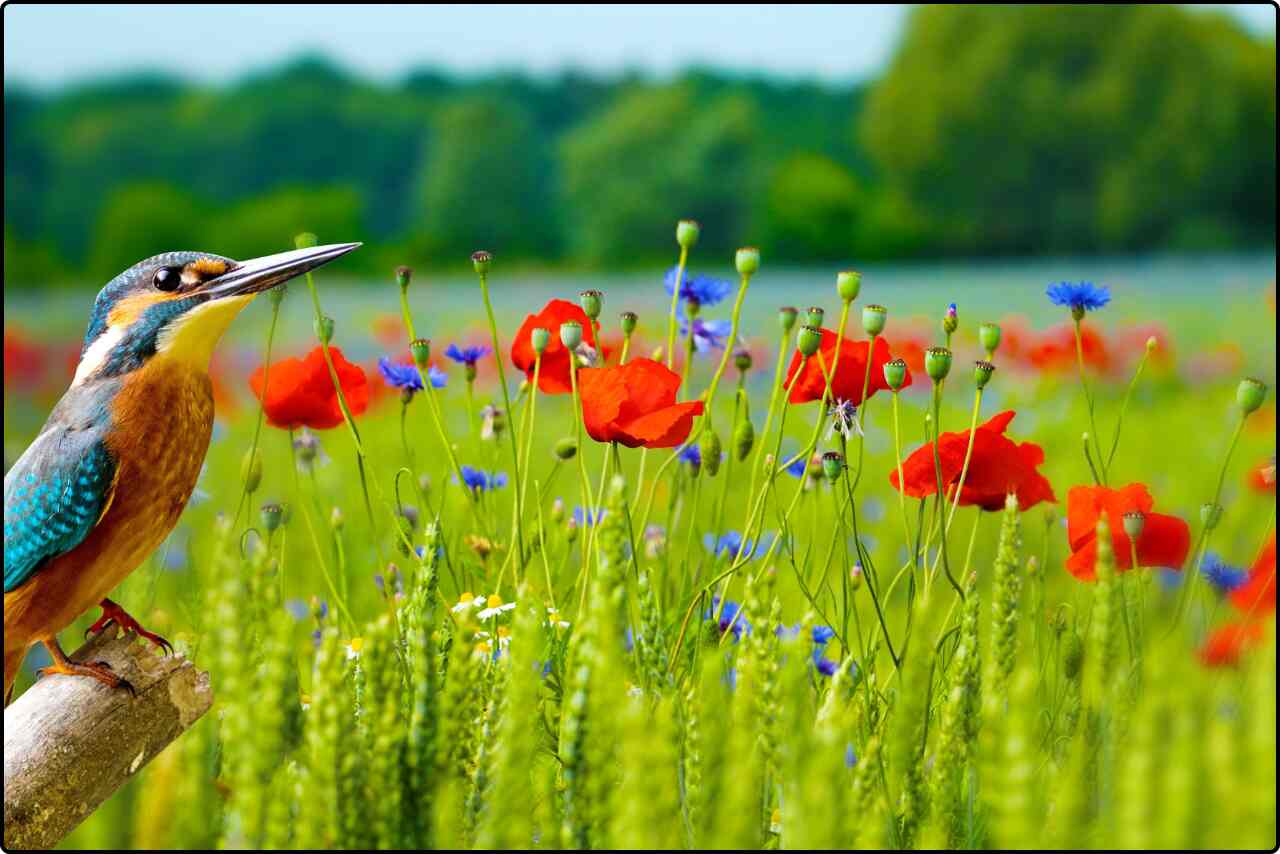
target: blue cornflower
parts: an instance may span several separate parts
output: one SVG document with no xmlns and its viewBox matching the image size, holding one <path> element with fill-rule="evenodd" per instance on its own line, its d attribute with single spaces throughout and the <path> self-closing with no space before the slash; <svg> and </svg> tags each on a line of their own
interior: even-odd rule
<svg viewBox="0 0 1280 854">
<path fill-rule="evenodd" d="M 304 600 L 295 598 L 291 598 L 286 600 L 284 604 L 285 610 L 296 620 L 300 621 L 305 619 L 311 615 L 311 610 L 308 604 Z"/>
<path fill-rule="evenodd" d="M 467 465 L 460 466 L 463 482 L 467 488 L 475 492 L 488 491 L 503 487 L 507 484 L 507 475 L 501 472 L 490 474 Z"/>
<path fill-rule="evenodd" d="M 786 471 L 794 477 L 799 478 L 804 477 L 808 461 L 805 457 L 801 457 L 787 466 Z"/>
<path fill-rule="evenodd" d="M 479 359 L 491 352 L 489 347 L 482 345 L 460 348 L 455 344 L 450 344 L 445 351 L 444 355 L 458 364 L 470 365 L 474 366 Z"/>
<path fill-rule="evenodd" d="M 1054 304 L 1072 309 L 1073 313 L 1081 313 L 1102 308 L 1110 301 L 1109 289 L 1104 286 L 1096 285 L 1091 282 L 1067 282 L 1063 281 L 1049 285 L 1045 293 Z"/>
<path fill-rule="evenodd" d="M 834 676 L 839 667 L 838 663 L 826 658 L 823 654 L 825 646 L 817 646 L 814 650 L 812 657 L 815 666 L 819 673 L 824 676 L 830 677 Z"/>
<path fill-rule="evenodd" d="M 576 524 L 580 527 L 588 527 L 593 526 L 598 522 L 602 520 L 606 513 L 603 509 L 595 513 L 589 510 L 585 510 L 580 506 L 575 506 L 572 516 Z"/>
<path fill-rule="evenodd" d="M 385 382 L 388 386 L 407 390 L 411 393 L 421 391 L 423 387 L 420 375 L 415 365 L 394 361 L 387 357 L 382 357 L 377 364 Z M 427 372 L 433 388 L 440 389 L 445 387 L 447 383 L 447 375 L 432 365 Z"/>
<path fill-rule="evenodd" d="M 845 753 L 845 764 L 847 768 L 853 768 L 859 762 L 852 743 L 847 743 Z"/>
<path fill-rule="evenodd" d="M 762 537 L 760 542 L 754 544 L 748 537 L 745 541 L 737 531 L 728 531 L 717 540 L 712 533 L 705 534 L 703 540 L 704 546 L 716 556 L 726 555 L 732 559 L 736 559 L 741 555 L 746 555 L 752 558 L 758 557 L 767 550 L 772 541 L 771 534 Z"/>
<path fill-rule="evenodd" d="M 732 323 L 727 320 L 718 320 L 706 321 L 699 317 L 694 317 L 691 327 L 687 320 L 681 318 L 681 336 L 688 336 L 692 327 L 694 348 L 698 352 L 707 352 L 713 349 L 723 349 L 725 345 L 725 340 L 732 331 Z"/>
<path fill-rule="evenodd" d="M 731 293 L 733 287 L 730 282 L 703 275 L 692 275 L 686 269 L 680 289 L 680 299 L 684 302 L 695 302 L 702 306 L 713 305 L 722 301 Z M 679 267 L 673 267 L 665 273 L 664 282 L 665 291 L 669 295 L 673 294 Z"/>
<path fill-rule="evenodd" d="M 696 468 L 700 467 L 701 463 L 701 453 L 698 445 L 695 443 L 686 446 L 678 455 L 679 460 L 687 463 Z"/>
<path fill-rule="evenodd" d="M 816 625 L 811 627 L 810 634 L 812 642 L 818 646 L 824 646 L 836 635 L 831 627 L 823 625 Z M 793 639 L 799 636 L 803 626 L 798 623 L 792 626 L 779 625 L 774 633 L 781 639 Z"/>
<path fill-rule="evenodd" d="M 721 633 L 730 630 L 730 625 L 736 640 L 740 640 L 744 634 L 749 635 L 751 631 L 751 627 L 748 621 L 742 617 L 735 619 L 740 609 L 740 605 L 732 600 L 725 600 L 723 608 L 720 607 L 720 597 L 713 595 L 710 608 L 703 614 L 703 619 L 713 619 L 719 613 L 718 625 Z"/>
<path fill-rule="evenodd" d="M 1176 590 L 1181 584 L 1183 579 L 1181 571 L 1167 567 L 1158 569 L 1157 577 L 1163 589 L 1168 590 Z"/>
<path fill-rule="evenodd" d="M 1243 585 L 1248 579 L 1247 571 L 1229 565 L 1222 561 L 1219 556 L 1211 552 L 1205 555 L 1201 567 L 1202 572 L 1206 578 L 1218 592 L 1223 594 L 1228 593 Z"/>
</svg>

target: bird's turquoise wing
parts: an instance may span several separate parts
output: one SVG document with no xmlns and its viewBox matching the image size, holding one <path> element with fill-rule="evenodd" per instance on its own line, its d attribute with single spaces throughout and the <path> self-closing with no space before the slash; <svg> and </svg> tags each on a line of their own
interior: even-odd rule
<svg viewBox="0 0 1280 854">
<path fill-rule="evenodd" d="M 4 488 L 4 592 L 9 593 L 30 579 L 47 560 L 70 551 L 85 539 L 110 503 L 116 472 L 116 463 L 98 431 L 69 429 L 62 425 L 45 430 L 6 474 Z"/>
</svg>

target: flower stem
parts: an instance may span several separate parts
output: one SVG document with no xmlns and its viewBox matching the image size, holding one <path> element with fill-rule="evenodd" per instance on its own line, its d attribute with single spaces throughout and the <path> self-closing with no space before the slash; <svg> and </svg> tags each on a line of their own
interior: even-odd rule
<svg viewBox="0 0 1280 854">
<path fill-rule="evenodd" d="M 282 299 L 272 299 L 272 312 L 266 344 L 263 374 L 263 383 L 253 437 L 250 450 L 250 460 L 257 452 L 261 430 L 264 420 L 265 404 L 268 394 L 272 349 Z M 246 506 L 250 494 L 245 483 L 242 487 L 242 492 L 237 508 L 233 529 L 238 525 L 239 519 Z"/>
<path fill-rule="evenodd" d="M 1125 394 L 1115 428 L 1111 449 L 1106 461 L 1106 466 L 1109 470 L 1116 454 L 1126 413 L 1134 391 L 1150 354 L 1150 350 L 1144 349 L 1144 353 L 1139 362 Z"/>
<path fill-rule="evenodd" d="M 674 366 L 674 352 L 677 323 L 676 319 L 678 304 L 688 257 L 688 249 L 682 245 L 680 252 L 670 308 L 666 353 L 666 365 L 670 369 Z"/>
<path fill-rule="evenodd" d="M 1102 451 L 1095 416 L 1095 401 L 1087 380 L 1083 355 L 1083 350 L 1081 320 L 1077 318 L 1073 320 L 1078 370 L 1080 375 L 1082 388 L 1086 401 L 1090 422 L 1090 431 L 1092 435 L 1098 458 L 1097 462 L 1101 475 L 1101 484 L 1105 486 L 1108 482 L 1108 472 L 1106 463 L 1102 457 Z"/>
</svg>

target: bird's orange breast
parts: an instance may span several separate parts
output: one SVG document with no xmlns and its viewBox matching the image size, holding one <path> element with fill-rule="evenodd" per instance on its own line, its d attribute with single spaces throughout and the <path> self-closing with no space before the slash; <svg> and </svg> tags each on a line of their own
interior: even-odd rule
<svg viewBox="0 0 1280 854">
<path fill-rule="evenodd" d="M 155 550 L 174 527 L 193 490 L 207 452 L 214 413 L 210 380 L 206 374 L 171 360 L 155 359 L 128 377 L 111 405 L 112 428 L 105 441 L 118 466 L 114 490 L 105 514 L 81 544 L 40 568 L 30 582 L 5 596 L 5 629 L 30 641 L 59 632 L 101 600 Z"/>
</svg>

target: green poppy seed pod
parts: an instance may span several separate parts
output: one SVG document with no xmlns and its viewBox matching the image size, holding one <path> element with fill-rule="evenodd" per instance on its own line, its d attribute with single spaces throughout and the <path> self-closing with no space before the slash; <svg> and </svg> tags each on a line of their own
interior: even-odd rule
<svg viewBox="0 0 1280 854">
<path fill-rule="evenodd" d="M 575 321 L 566 321 L 561 324 L 559 331 L 560 339 L 563 345 L 571 351 L 576 349 L 582 340 L 582 328 L 581 324 Z"/>
<path fill-rule="evenodd" d="M 335 325 L 333 319 L 326 315 L 322 315 L 313 320 L 313 329 L 317 338 L 322 344 L 327 345 L 332 341 Z"/>
<path fill-rule="evenodd" d="M 492 257 L 488 251 L 480 250 L 473 253 L 471 257 L 474 269 L 477 274 L 484 275 L 489 271 L 491 265 Z"/>
<path fill-rule="evenodd" d="M 288 284 L 281 284 L 271 289 L 268 293 L 268 299 L 273 307 L 279 306 L 282 302 L 287 292 L 288 288 Z"/>
<path fill-rule="evenodd" d="M 1001 329 L 999 325 L 989 322 L 984 322 L 979 327 L 978 332 L 979 342 L 986 354 L 987 360 L 991 359 L 998 348 L 1001 340 Z"/>
<path fill-rule="evenodd" d="M 246 453 L 242 461 L 241 472 L 242 480 L 246 493 L 251 494 L 256 491 L 261 482 L 263 467 L 260 449 L 253 448 Z"/>
<path fill-rule="evenodd" d="M 862 315 L 863 328 L 869 336 L 877 336 L 884 330 L 887 317 L 887 309 L 882 306 L 873 304 L 864 307 Z"/>
<path fill-rule="evenodd" d="M 988 384 L 994 372 L 995 368 L 994 364 L 988 361 L 980 360 L 975 362 L 974 378 L 977 389 L 983 389 Z"/>
<path fill-rule="evenodd" d="M 1062 666 L 1064 676 L 1070 680 L 1075 680 L 1080 676 L 1085 652 L 1083 643 L 1078 634 L 1073 631 L 1066 634 L 1062 640 Z"/>
<path fill-rule="evenodd" d="M 807 325 L 821 328 L 825 317 L 825 312 L 824 308 L 817 306 L 811 306 L 806 311 L 806 323 Z"/>
<path fill-rule="evenodd" d="M 907 364 L 903 359 L 898 358 L 885 363 L 883 370 L 885 380 L 890 389 L 896 392 L 901 389 L 905 382 L 907 370 Z"/>
<path fill-rule="evenodd" d="M 813 356 L 819 350 L 821 343 L 821 332 L 819 328 L 810 325 L 806 325 L 801 328 L 798 338 L 797 347 L 803 356 L 808 357 Z"/>
<path fill-rule="evenodd" d="M 943 331 L 948 335 L 953 334 L 958 327 L 958 315 L 957 308 L 955 303 L 951 303 L 946 310 L 942 322 Z"/>
<path fill-rule="evenodd" d="M 789 306 L 780 307 L 778 316 L 780 326 L 784 334 L 789 334 L 794 327 L 797 320 L 798 313 L 796 308 Z"/>
<path fill-rule="evenodd" d="M 577 454 L 577 441 L 572 437 L 564 437 L 559 440 L 554 447 L 554 453 L 558 459 L 566 461 L 571 459 Z"/>
<path fill-rule="evenodd" d="M 598 290 L 585 290 L 579 293 L 580 304 L 584 312 L 590 319 L 595 320 L 600 314 L 602 307 L 602 292 Z"/>
<path fill-rule="evenodd" d="M 567 542 L 571 543 L 575 542 L 578 534 L 578 526 L 574 518 L 569 518 L 565 525 L 566 538 Z"/>
<path fill-rule="evenodd" d="M 395 271 L 396 282 L 402 291 L 406 290 L 409 286 L 413 270 L 407 266 L 398 266 Z"/>
<path fill-rule="evenodd" d="M 735 427 L 732 438 L 735 457 L 738 461 L 744 460 L 750 453 L 754 444 L 755 437 L 753 424 L 749 418 L 741 418 Z"/>
<path fill-rule="evenodd" d="M 850 569 L 850 586 L 852 590 L 856 590 L 860 588 L 863 578 L 863 568 L 859 560 L 855 562 Z"/>
<path fill-rule="evenodd" d="M 738 371 L 744 373 L 751 369 L 753 362 L 750 352 L 745 349 L 740 349 L 734 352 L 734 364 Z"/>
<path fill-rule="evenodd" d="M 737 250 L 735 257 L 735 265 L 739 274 L 743 276 L 749 276 L 754 274 L 758 271 L 760 263 L 760 253 L 758 248 L 752 247 L 744 247 Z"/>
<path fill-rule="evenodd" d="M 542 327 L 536 327 L 531 330 L 530 337 L 531 345 L 536 355 L 541 355 L 546 349 L 549 344 L 549 331 Z"/>
<path fill-rule="evenodd" d="M 722 446 L 719 435 L 712 428 L 708 428 L 702 432 L 699 442 L 699 450 L 703 467 L 709 476 L 714 477 L 717 473 L 721 462 Z"/>
<path fill-rule="evenodd" d="M 676 237 L 678 245 L 687 250 L 691 249 L 698 241 L 700 234 L 700 227 L 699 223 L 693 220 L 680 220 L 677 225 L 676 232 Z"/>
<path fill-rule="evenodd" d="M 273 532 L 279 528 L 283 518 L 283 509 L 279 503 L 269 502 L 263 504 L 260 509 L 260 520 L 263 527 L 269 534 Z"/>
<path fill-rule="evenodd" d="M 314 233 L 304 232 L 295 236 L 295 248 L 302 249 L 313 248 L 318 245 L 318 238 Z"/>
<path fill-rule="evenodd" d="M 1129 538 L 1135 542 L 1141 537 L 1145 526 L 1145 515 L 1141 510 L 1124 513 L 1122 518 L 1124 531 Z"/>
<path fill-rule="evenodd" d="M 949 373 L 952 362 L 952 354 L 950 350 L 944 347 L 931 347 L 925 351 L 925 362 L 926 372 L 934 382 L 940 382 L 946 378 Z"/>
<path fill-rule="evenodd" d="M 837 291 L 842 301 L 846 303 L 852 303 L 860 293 L 861 274 L 855 271 L 842 271 L 837 274 Z"/>
<path fill-rule="evenodd" d="M 1221 519 L 1223 511 L 1222 505 L 1214 503 L 1206 503 L 1201 506 L 1200 513 L 1201 518 L 1206 530 L 1212 530 L 1216 528 Z"/>
<path fill-rule="evenodd" d="M 555 524 L 563 521 L 565 514 L 564 507 L 564 503 L 562 499 L 556 498 L 553 502 L 550 512 L 550 517 Z"/>
<path fill-rule="evenodd" d="M 829 481 L 836 482 L 842 474 L 844 467 L 844 457 L 838 452 L 834 451 L 830 451 L 823 454 L 822 459 L 822 471 Z"/>
<path fill-rule="evenodd" d="M 424 371 L 428 369 L 431 348 L 429 339 L 418 338 L 411 343 L 410 348 L 413 359 L 416 366 Z"/>
<path fill-rule="evenodd" d="M 329 518 L 329 524 L 333 530 L 340 530 L 344 527 L 345 521 L 344 515 L 340 507 L 333 506 Z"/>
<path fill-rule="evenodd" d="M 1237 390 L 1237 402 L 1244 415 L 1248 415 L 1260 408 L 1266 397 L 1268 386 L 1260 380 L 1252 377 L 1246 377 L 1240 381 Z"/>
<path fill-rule="evenodd" d="M 624 334 L 628 336 L 632 334 L 635 330 L 638 322 L 638 315 L 632 311 L 626 311 L 621 313 L 620 318 L 620 325 Z"/>
</svg>

